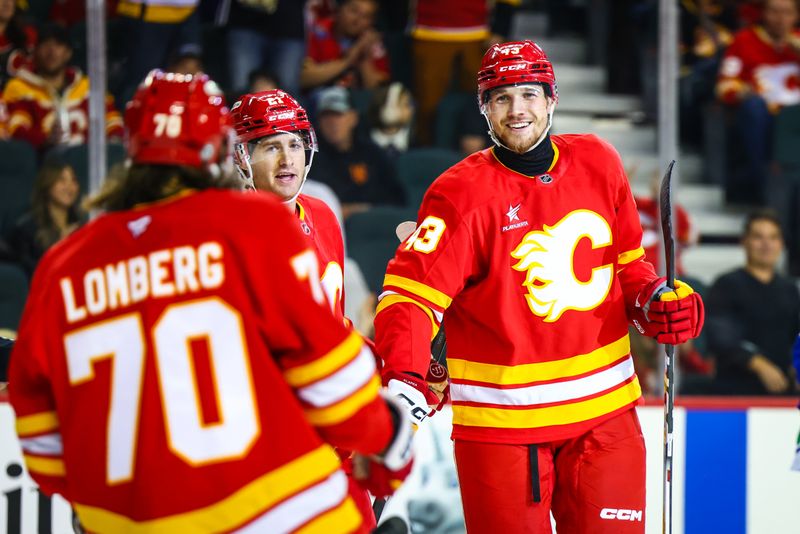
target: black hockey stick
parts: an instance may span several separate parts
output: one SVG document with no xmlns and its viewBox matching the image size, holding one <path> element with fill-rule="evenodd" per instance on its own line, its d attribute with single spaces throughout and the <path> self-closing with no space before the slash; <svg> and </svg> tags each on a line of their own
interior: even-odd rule
<svg viewBox="0 0 800 534">
<path fill-rule="evenodd" d="M 662 534 L 672 534 L 673 436 L 674 380 L 674 345 L 666 344 L 665 349 L 664 415 L 664 442 L 663 475 L 662 526 Z M 671 179 L 675 160 L 671 160 L 662 181 L 660 191 L 660 216 L 665 252 L 667 286 L 672 290 L 675 285 L 675 247 L 672 220 L 671 191 Z"/>
</svg>

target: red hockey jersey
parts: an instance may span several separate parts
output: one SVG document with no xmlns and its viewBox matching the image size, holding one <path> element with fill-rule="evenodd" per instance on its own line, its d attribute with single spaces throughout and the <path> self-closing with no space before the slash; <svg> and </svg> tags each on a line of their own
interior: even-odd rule
<svg viewBox="0 0 800 534">
<path fill-rule="evenodd" d="M 612 146 L 592 135 L 552 136 L 556 159 L 547 174 L 531 177 L 504 168 L 490 148 L 470 156 L 441 175 L 428 190 L 420 209 L 418 231 L 401 244 L 394 259 L 389 263 L 376 319 L 376 344 L 386 371 L 413 372 L 425 377 L 429 359 L 429 342 L 443 316 L 446 329 L 455 439 L 524 444 L 570 438 L 635 405 L 641 393 L 630 355 L 626 304 L 631 305 L 638 291 L 655 276 L 652 266 L 643 261 L 642 229 L 620 158 Z"/>
<path fill-rule="evenodd" d="M 71 501 L 83 525 L 91 532 L 291 532 L 303 528 L 319 531 L 355 531 L 362 521 L 348 493 L 348 481 L 330 444 L 371 453 L 384 449 L 392 434 L 391 416 L 379 396 L 373 356 L 359 337 L 331 315 L 318 280 L 318 262 L 294 219 L 281 203 L 266 196 L 214 190 L 186 195 L 125 212 L 105 214 L 50 250 L 36 271 L 10 368 L 10 399 L 17 415 L 17 429 L 29 471 L 46 493 L 60 492 Z"/>
<path fill-rule="evenodd" d="M 727 103 L 734 103 L 739 100 L 741 92 L 746 89 L 752 90 L 763 97 L 772 110 L 776 110 L 783 106 L 800 104 L 800 54 L 789 45 L 778 47 L 762 27 L 757 26 L 739 31 L 726 51 L 720 68 L 716 90 L 720 99 Z M 792 38 L 800 44 L 800 31 L 795 31 Z"/>
<path fill-rule="evenodd" d="M 344 290 L 344 248 L 341 229 L 334 213 L 323 201 L 313 197 L 300 194 L 297 199 L 297 213 L 302 230 L 310 239 L 320 264 L 319 270 L 321 283 L 335 316 L 344 320 L 345 299 Z"/>
</svg>

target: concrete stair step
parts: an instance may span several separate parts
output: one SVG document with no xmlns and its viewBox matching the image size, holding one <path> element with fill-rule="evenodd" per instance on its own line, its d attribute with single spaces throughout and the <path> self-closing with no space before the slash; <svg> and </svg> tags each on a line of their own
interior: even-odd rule
<svg viewBox="0 0 800 534">
<path fill-rule="evenodd" d="M 699 279 L 706 285 L 711 285 L 718 276 L 744 264 L 745 256 L 742 248 L 737 245 L 700 245 L 684 250 L 682 257 L 682 262 L 687 273 Z"/>
<path fill-rule="evenodd" d="M 603 68 L 599 66 L 579 65 L 566 63 L 554 65 L 555 74 L 559 89 L 559 95 L 563 94 L 572 95 L 582 93 L 602 94 L 605 90 L 606 80 L 606 74 Z"/>
<path fill-rule="evenodd" d="M 587 60 L 586 42 L 582 39 L 577 37 L 547 37 L 542 34 L 522 32 L 517 39 L 531 39 L 538 43 L 547 54 L 549 59 L 553 62 L 557 74 L 559 66 L 566 64 L 585 64 Z"/>
<path fill-rule="evenodd" d="M 546 14 L 541 12 L 521 10 L 523 11 L 517 11 L 513 17 L 510 35 L 511 40 L 517 40 L 530 39 L 537 41 L 547 34 L 549 26 L 548 18 Z"/>
<path fill-rule="evenodd" d="M 602 94 L 571 90 L 568 86 L 563 90 L 559 89 L 559 102 L 556 110 L 562 113 L 579 113 L 600 116 L 627 115 L 640 112 L 642 107 L 640 98 L 635 96 Z"/>
</svg>

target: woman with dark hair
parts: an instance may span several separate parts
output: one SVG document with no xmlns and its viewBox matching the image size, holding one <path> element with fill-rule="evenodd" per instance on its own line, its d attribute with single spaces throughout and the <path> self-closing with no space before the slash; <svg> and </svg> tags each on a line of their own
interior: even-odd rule
<svg viewBox="0 0 800 534">
<path fill-rule="evenodd" d="M 86 217 L 79 205 L 80 187 L 73 169 L 69 164 L 61 162 L 47 162 L 41 169 L 34 184 L 30 211 L 21 217 L 17 222 L 10 238 L 11 246 L 15 252 L 18 261 L 30 276 L 33 272 L 37 263 L 47 249 L 85 223 Z"/>
</svg>

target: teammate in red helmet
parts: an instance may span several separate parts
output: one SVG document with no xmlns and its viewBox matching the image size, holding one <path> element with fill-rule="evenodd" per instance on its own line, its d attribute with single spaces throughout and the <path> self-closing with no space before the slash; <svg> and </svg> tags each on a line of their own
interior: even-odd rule
<svg viewBox="0 0 800 534">
<path fill-rule="evenodd" d="M 240 175 L 248 188 L 275 194 L 294 213 L 318 256 L 319 265 L 311 275 L 318 277 L 334 315 L 345 323 L 351 324 L 344 314 L 344 251 L 342 234 L 338 221 L 330 208 L 320 199 L 300 194 L 318 148 L 314 130 L 303 107 L 289 94 L 277 89 L 242 96 L 232 108 L 237 133 L 236 160 Z M 407 473 L 393 473 L 384 469 L 380 478 L 391 485 L 375 484 L 376 476 L 359 485 L 353 475 L 352 453 L 346 449 L 339 449 L 344 469 L 348 473 L 352 491 L 357 505 L 367 519 L 368 526 L 374 527 L 375 523 L 370 497 L 364 486 L 380 497 L 394 490 Z M 375 474 L 381 468 L 374 466 Z"/>
<path fill-rule="evenodd" d="M 478 102 L 496 146 L 473 154 L 443 173 L 429 188 L 421 205 L 417 230 L 400 247 L 389 264 L 375 322 L 377 348 L 384 360 L 383 377 L 390 391 L 407 401 L 410 415 L 430 413 L 428 388 L 423 379 L 427 370 L 430 341 L 442 322 L 446 325 L 455 454 L 467 528 L 470 533 L 551 533 L 550 513 L 554 515 L 559 534 L 644 533 L 645 485 L 645 448 L 635 408 L 641 395 L 630 354 L 628 323 L 663 343 L 679 343 L 697 336 L 703 323 L 703 301 L 682 282 L 672 291 L 643 258 L 642 229 L 620 158 L 612 146 L 594 135 L 549 135 L 558 94 L 554 69 L 543 50 L 530 40 L 495 45 L 485 54 L 478 78 Z"/>
<path fill-rule="evenodd" d="M 293 218 L 274 197 L 241 194 L 239 180 L 232 178 L 233 126 L 219 88 L 204 75 L 191 76 L 156 72 L 150 74 L 127 107 L 129 169 L 96 198 L 94 204 L 109 211 L 49 250 L 35 273 L 10 368 L 10 398 L 28 471 L 46 494 L 60 493 L 71 502 L 85 530 L 100 533 L 163 532 L 367 532 L 333 446 L 357 450 L 397 471 L 408 463 L 411 429 L 398 406 L 381 398 L 373 355 L 358 336 L 332 316 L 315 272 L 318 260 Z"/>
</svg>

